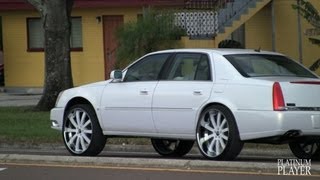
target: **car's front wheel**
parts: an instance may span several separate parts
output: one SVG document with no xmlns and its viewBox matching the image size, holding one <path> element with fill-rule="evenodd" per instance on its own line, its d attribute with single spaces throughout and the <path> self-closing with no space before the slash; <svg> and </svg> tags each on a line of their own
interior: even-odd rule
<svg viewBox="0 0 320 180">
<path fill-rule="evenodd" d="M 235 119 L 229 109 L 223 106 L 217 105 L 212 105 L 204 110 L 201 115 L 199 119 L 196 131 L 196 138 L 198 146 L 200 151 L 206 158 L 214 160 L 231 160 L 235 159 L 242 149 L 243 143 L 240 139 L 238 129 L 236 124 Z"/>
<path fill-rule="evenodd" d="M 170 157 L 179 157 L 183 156 L 189 152 L 192 149 L 194 142 L 193 140 L 183 140 L 165 139 L 151 139 L 151 142 L 154 148 L 160 155 Z"/>
<path fill-rule="evenodd" d="M 62 129 L 64 143 L 69 152 L 74 155 L 89 156 L 93 156 L 98 155 L 102 151 L 104 147 L 106 142 L 106 138 L 103 134 L 97 118 L 95 113 L 93 109 L 90 105 L 84 104 L 79 104 L 72 107 L 66 112 L 63 125 L 63 131 Z"/>
<path fill-rule="evenodd" d="M 319 160 L 320 158 L 320 142 L 309 142 L 307 141 L 303 142 L 299 142 L 293 141 L 295 142 L 290 142 L 289 145 L 290 149 L 294 155 L 298 158 L 303 159 L 308 159 Z"/>
</svg>

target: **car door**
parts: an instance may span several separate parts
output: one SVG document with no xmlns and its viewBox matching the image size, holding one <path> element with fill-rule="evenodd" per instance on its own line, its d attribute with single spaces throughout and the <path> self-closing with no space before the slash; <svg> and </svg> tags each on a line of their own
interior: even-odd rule
<svg viewBox="0 0 320 180">
<path fill-rule="evenodd" d="M 132 134 L 135 133 L 141 134 L 142 133 L 155 133 L 155 127 L 152 117 L 151 106 L 154 90 L 158 82 L 158 78 L 162 67 L 170 55 L 167 53 L 165 54 L 160 54 L 150 55 L 141 59 L 126 70 L 124 78 L 121 82 L 112 82 L 106 86 L 103 93 L 101 105 L 102 111 L 101 115 L 102 115 L 104 129 L 106 129 L 108 133 L 117 134 L 117 133 L 122 135 L 128 133 Z"/>
<path fill-rule="evenodd" d="M 197 113 L 200 107 L 209 99 L 212 87 L 213 87 L 211 69 L 208 55 L 200 53 L 177 53 L 170 64 L 170 65 L 161 81 L 160 80 L 155 90 L 153 101 L 153 115 L 157 131 L 161 134 L 166 134 L 187 135 L 194 136 L 195 132 L 196 118 Z"/>
</svg>

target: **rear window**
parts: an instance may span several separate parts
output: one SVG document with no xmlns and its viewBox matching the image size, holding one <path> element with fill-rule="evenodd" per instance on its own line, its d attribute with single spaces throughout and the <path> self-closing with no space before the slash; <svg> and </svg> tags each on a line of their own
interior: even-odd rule
<svg viewBox="0 0 320 180">
<path fill-rule="evenodd" d="M 285 76 L 313 78 L 318 78 L 306 69 L 301 65 L 294 61 L 284 56 L 276 55 L 272 55 L 250 54 L 234 54 L 232 55 L 226 55 L 224 56 L 243 76 L 248 77 L 252 77 L 275 76 Z"/>
</svg>

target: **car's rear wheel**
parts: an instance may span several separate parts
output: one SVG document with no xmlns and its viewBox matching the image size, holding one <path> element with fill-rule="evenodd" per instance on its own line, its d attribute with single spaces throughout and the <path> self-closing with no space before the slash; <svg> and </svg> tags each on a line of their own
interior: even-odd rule
<svg viewBox="0 0 320 180">
<path fill-rule="evenodd" d="M 298 142 L 294 141 L 296 142 L 290 142 L 289 145 L 290 149 L 294 155 L 298 158 L 303 159 L 308 159 L 319 160 L 320 158 L 320 142 L 307 142 L 309 141 L 302 142 Z"/>
<path fill-rule="evenodd" d="M 180 157 L 185 155 L 192 149 L 194 142 L 193 140 L 183 140 L 165 139 L 151 139 L 151 142 L 154 148 L 160 155 L 170 157 Z"/>
<path fill-rule="evenodd" d="M 93 109 L 90 105 L 84 104 L 80 104 L 71 107 L 66 113 L 64 118 L 63 131 L 62 129 L 64 143 L 69 152 L 74 155 L 89 156 L 93 156 L 98 155 L 102 151 L 104 147 L 106 142 L 106 138 L 103 134 L 97 118 L 95 113 Z"/>
<path fill-rule="evenodd" d="M 223 106 L 217 105 L 212 105 L 204 110 L 201 115 L 199 119 L 196 131 L 196 138 L 198 146 L 200 151 L 206 158 L 214 160 L 231 160 L 235 159 L 242 149 L 243 143 L 240 139 L 238 129 L 236 124 L 235 119 L 229 109 Z"/>
</svg>

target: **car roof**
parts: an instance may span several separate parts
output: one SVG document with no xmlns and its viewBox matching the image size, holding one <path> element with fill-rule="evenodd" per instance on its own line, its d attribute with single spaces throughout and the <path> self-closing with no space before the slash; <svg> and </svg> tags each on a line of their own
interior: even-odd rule
<svg viewBox="0 0 320 180">
<path fill-rule="evenodd" d="M 262 54 L 279 55 L 283 55 L 275 52 L 258 50 L 250 49 L 235 49 L 225 48 L 207 49 L 203 49 L 191 48 L 189 49 L 176 49 L 164 50 L 151 53 L 150 54 L 164 53 L 168 53 L 185 52 L 191 52 L 208 53 L 212 53 L 222 55 L 241 54 Z"/>
</svg>

